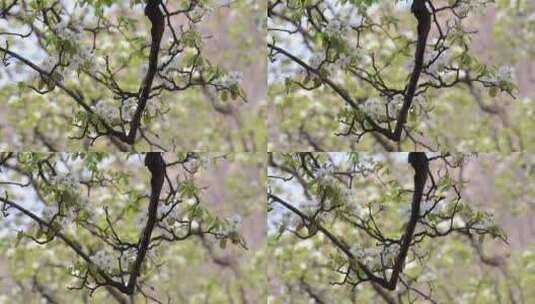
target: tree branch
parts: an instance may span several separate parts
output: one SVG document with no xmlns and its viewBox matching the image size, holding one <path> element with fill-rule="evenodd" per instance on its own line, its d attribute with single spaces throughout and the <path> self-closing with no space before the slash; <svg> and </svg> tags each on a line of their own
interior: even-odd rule
<svg viewBox="0 0 535 304">
<path fill-rule="evenodd" d="M 148 0 L 145 10 L 145 14 L 149 19 L 152 24 L 151 33 L 152 42 L 149 57 L 149 64 L 148 69 L 140 89 L 138 105 L 130 125 L 130 129 L 128 134 L 124 139 L 127 143 L 132 144 L 135 142 L 137 131 L 140 125 L 142 115 L 147 103 L 152 86 L 153 81 L 158 67 L 158 54 L 160 49 L 160 45 L 163 35 L 165 27 L 165 18 L 159 7 L 161 0 Z"/>
<path fill-rule="evenodd" d="M 418 32 L 418 37 L 415 55 L 415 64 L 407 87 L 405 92 L 404 101 L 397 120 L 392 139 L 399 142 L 401 138 L 401 132 L 406 122 L 408 113 L 410 109 L 415 93 L 420 75 L 423 69 L 425 49 L 429 32 L 431 27 L 431 15 L 426 6 L 426 0 L 414 0 L 411 9 L 418 22 L 417 30 Z"/>
<path fill-rule="evenodd" d="M 157 221 L 157 212 L 160 195 L 165 179 L 166 165 L 160 152 L 148 152 L 145 158 L 145 165 L 151 173 L 151 193 L 148 211 L 148 217 L 147 222 L 138 243 L 138 254 L 134 263 L 133 269 L 130 276 L 126 291 L 127 294 L 134 294 L 137 279 L 140 273 L 142 264 L 147 253 L 153 230 Z"/>
</svg>

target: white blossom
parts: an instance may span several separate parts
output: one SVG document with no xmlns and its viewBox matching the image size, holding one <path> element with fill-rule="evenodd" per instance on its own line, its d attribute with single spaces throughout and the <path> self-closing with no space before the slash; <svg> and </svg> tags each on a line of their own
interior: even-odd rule
<svg viewBox="0 0 535 304">
<path fill-rule="evenodd" d="M 316 69 L 319 67 L 323 60 L 320 56 L 316 55 L 315 55 L 311 57 L 309 61 L 309 66 Z"/>
<path fill-rule="evenodd" d="M 437 210 L 433 208 L 435 208 L 435 203 L 436 202 L 427 200 L 427 201 L 422 202 L 420 206 L 420 216 L 421 216 L 429 212 L 436 213 L 437 213 Z"/>
<path fill-rule="evenodd" d="M 496 225 L 495 221 L 491 213 L 485 213 L 482 219 L 478 222 L 471 226 L 475 229 L 482 230 L 486 230 Z"/>
<path fill-rule="evenodd" d="M 56 206 L 51 206 L 47 205 L 42 211 L 42 218 L 46 221 L 48 222 L 52 220 L 52 219 L 58 212 L 58 210 Z"/>
<path fill-rule="evenodd" d="M 484 76 L 481 80 L 492 84 L 498 86 L 501 84 L 511 82 L 513 77 L 513 71 L 512 67 L 505 65 L 506 66 L 501 66 L 495 74 L 488 75 Z"/>
<path fill-rule="evenodd" d="M 345 68 L 350 65 L 353 59 L 353 56 L 342 52 L 340 53 L 339 53 L 338 57 L 335 62 L 329 65 L 329 70 L 333 73 L 335 73 Z"/>
<path fill-rule="evenodd" d="M 107 99 L 103 99 L 103 100 L 98 101 L 96 105 L 94 107 L 94 111 L 103 119 L 108 122 L 111 122 L 119 117 L 119 112 L 117 108 L 114 104 L 112 100 Z"/>
<path fill-rule="evenodd" d="M 325 181 L 325 179 L 333 174 L 335 170 L 335 168 L 333 165 L 327 164 L 323 164 L 316 172 L 316 179 L 321 182 L 321 181 Z"/>
<path fill-rule="evenodd" d="M 372 118 L 377 119 L 383 119 L 385 118 L 386 108 L 385 103 L 383 99 L 379 97 L 369 97 L 361 106 L 362 108 L 365 113 Z"/>
<path fill-rule="evenodd" d="M 226 74 L 220 78 L 215 80 L 213 84 L 218 85 L 226 87 L 230 87 L 235 85 L 239 85 L 243 79 L 243 75 L 241 72 L 237 71 L 233 71 Z"/>
<path fill-rule="evenodd" d="M 404 95 L 401 94 L 397 94 L 392 98 L 388 104 L 388 112 L 389 116 L 397 116 L 397 114 L 401 109 L 404 102 Z"/>
<path fill-rule="evenodd" d="M 74 176 L 69 172 L 70 173 L 61 172 L 57 172 L 57 174 L 56 175 L 49 178 L 50 182 L 51 183 L 58 187 L 62 188 L 63 190 L 67 190 L 75 193 L 79 185 L 79 178 Z"/>
<path fill-rule="evenodd" d="M 497 74 L 496 75 L 496 81 L 499 83 L 506 82 L 510 82 L 512 81 L 512 77 L 513 71 L 512 67 L 508 66 L 501 66 L 498 70 Z"/>
<path fill-rule="evenodd" d="M 198 221 L 194 220 L 192 220 L 190 226 L 191 224 L 191 230 L 195 231 L 199 229 L 200 226 Z"/>
<path fill-rule="evenodd" d="M 53 68 L 57 65 L 57 61 L 56 60 L 52 58 L 47 58 L 49 59 L 44 60 L 42 64 L 41 63 L 41 68 L 45 71 L 49 73 L 51 72 Z"/>
<path fill-rule="evenodd" d="M 77 217 L 77 212 L 75 208 L 67 208 L 64 214 L 59 218 L 58 223 L 59 223 L 61 228 L 66 228 L 73 223 L 74 223 Z"/>
<path fill-rule="evenodd" d="M 103 251 L 98 251 L 97 253 L 92 256 L 92 261 L 100 268 L 104 271 L 108 273 L 111 273 L 115 269 L 116 261 L 115 257 L 111 254 L 107 252 Z"/>
<path fill-rule="evenodd" d="M 122 271 L 127 272 L 132 264 L 135 262 L 137 255 L 137 249 L 135 248 L 131 248 L 122 253 L 120 260 Z"/>
<path fill-rule="evenodd" d="M 239 231 L 241 226 L 242 219 L 241 219 L 240 215 L 233 215 L 229 220 L 231 231 Z"/>
<path fill-rule="evenodd" d="M 196 5 L 192 10 L 188 12 L 189 15 L 191 19 L 192 19 L 196 22 L 200 21 L 203 17 L 209 16 L 213 11 L 213 9 L 212 8 L 205 5 Z"/>
<path fill-rule="evenodd" d="M 344 33 L 346 29 L 346 25 L 339 20 L 337 19 L 332 19 L 325 27 L 325 31 L 329 36 L 338 37 Z"/>
<path fill-rule="evenodd" d="M 446 53 L 444 52 L 440 52 L 435 50 L 435 51 L 427 54 L 429 54 L 428 59 L 426 65 L 428 65 L 428 72 L 435 74 L 443 72 L 447 66 L 449 62 L 449 60 Z"/>
<path fill-rule="evenodd" d="M 72 27 L 74 30 L 70 28 L 69 29 L 69 24 L 67 20 L 63 19 L 62 21 L 56 24 L 51 26 L 52 28 L 61 39 L 75 43 L 76 42 L 80 41 L 82 37 L 81 37 L 83 29 L 82 28 L 79 24 L 73 24 Z"/>
<path fill-rule="evenodd" d="M 136 99 L 134 98 L 128 98 L 122 102 L 121 111 L 121 117 L 122 119 L 127 121 L 131 121 L 136 111 L 137 107 L 138 104 Z"/>
</svg>

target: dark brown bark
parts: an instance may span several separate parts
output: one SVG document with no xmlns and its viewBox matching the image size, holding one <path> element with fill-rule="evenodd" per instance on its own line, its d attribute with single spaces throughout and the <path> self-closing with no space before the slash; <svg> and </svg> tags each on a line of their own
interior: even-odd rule
<svg viewBox="0 0 535 304">
<path fill-rule="evenodd" d="M 400 141 L 402 130 L 406 122 L 408 113 L 410 109 L 421 73 L 423 68 L 425 49 L 429 32 L 431 27 L 431 14 L 428 10 L 425 4 L 427 0 L 414 0 L 411 9 L 418 22 L 417 30 L 418 34 L 417 44 L 416 48 L 414 66 L 408 85 L 405 92 L 404 102 L 400 111 L 392 138 L 395 141 Z"/>
<path fill-rule="evenodd" d="M 149 57 L 149 64 L 147 72 L 140 89 L 139 95 L 138 106 L 130 125 L 129 135 L 123 136 L 122 140 L 130 144 L 134 144 L 139 126 L 140 128 L 142 114 L 145 108 L 152 88 L 152 84 L 158 68 L 158 54 L 160 49 L 160 45 L 163 35 L 165 27 L 165 18 L 159 7 L 161 0 L 148 0 L 145 10 L 145 14 L 152 24 L 151 31 L 151 47 Z"/>
<path fill-rule="evenodd" d="M 146 256 L 150 242 L 153 230 L 157 220 L 157 212 L 160 195 L 165 179 L 165 174 L 166 166 L 161 154 L 158 152 L 149 152 L 145 158 L 145 165 L 151 173 L 151 192 L 146 225 L 138 242 L 138 252 L 130 277 L 126 290 L 126 294 L 134 294 L 136 283 L 141 270 L 141 267 Z"/>
<path fill-rule="evenodd" d="M 425 152 L 411 152 L 409 154 L 408 161 L 414 169 L 414 191 L 412 200 L 411 213 L 409 221 L 407 224 L 402 240 L 399 254 L 396 260 L 391 278 L 386 288 L 391 290 L 395 289 L 401 273 L 403 269 L 408 252 L 411 244 L 418 219 L 420 215 L 420 206 L 426 181 L 428 176 L 428 160 Z"/>
</svg>

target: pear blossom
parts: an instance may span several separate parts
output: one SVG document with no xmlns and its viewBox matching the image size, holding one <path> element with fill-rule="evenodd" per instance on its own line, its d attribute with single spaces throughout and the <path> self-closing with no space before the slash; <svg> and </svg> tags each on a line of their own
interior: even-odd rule
<svg viewBox="0 0 535 304">
<path fill-rule="evenodd" d="M 365 113 L 372 118 L 377 119 L 384 119 L 385 117 L 385 104 L 382 98 L 378 97 L 369 97 L 361 106 L 362 108 Z"/>
<path fill-rule="evenodd" d="M 428 67 L 428 72 L 435 74 L 443 72 L 447 66 L 448 62 L 449 64 L 449 59 L 446 53 L 444 52 L 440 53 L 442 52 L 435 50 L 433 52 L 429 53 L 428 59 L 426 64 Z"/>
<path fill-rule="evenodd" d="M 501 66 L 498 70 L 497 74 L 496 75 L 496 81 L 499 83 L 506 82 L 510 82 L 512 81 L 512 77 L 513 71 L 512 67 L 508 66 Z"/>
<path fill-rule="evenodd" d="M 47 205 L 42 211 L 42 217 L 45 221 L 49 222 L 58 214 L 58 210 L 57 206 L 53 205 Z"/>
<path fill-rule="evenodd" d="M 192 10 L 188 12 L 188 14 L 192 20 L 193 19 L 195 23 L 199 21 L 203 18 L 212 14 L 213 10 L 211 7 L 204 5 L 199 5 L 197 4 Z"/>
<path fill-rule="evenodd" d="M 325 32 L 330 36 L 336 37 L 341 35 L 341 34 L 345 32 L 346 29 L 344 24 L 339 20 L 337 19 L 333 19 L 327 24 L 325 28 Z"/>
<path fill-rule="evenodd" d="M 496 225 L 493 217 L 492 214 L 488 213 L 484 213 L 484 215 L 482 219 L 472 226 L 472 228 L 480 230 L 486 230 Z"/>
<path fill-rule="evenodd" d="M 59 22 L 55 24 L 54 24 L 50 27 L 55 31 L 58 36 L 66 40 L 70 40 L 67 38 L 73 38 L 75 37 L 75 33 L 73 33 L 71 29 L 70 30 L 68 26 L 68 22 L 65 18 Z"/>
<path fill-rule="evenodd" d="M 79 185 L 79 179 L 71 174 L 72 173 L 57 172 L 57 174 L 56 175 L 49 178 L 50 183 L 64 190 L 69 190 L 67 191 L 75 192 L 77 189 Z"/>
<path fill-rule="evenodd" d="M 121 269 L 123 272 L 127 272 L 132 264 L 134 263 L 137 257 L 137 249 L 135 248 L 131 248 L 124 252 L 123 252 L 120 258 Z"/>
<path fill-rule="evenodd" d="M 309 61 L 309 66 L 316 69 L 319 68 L 319 67 L 323 60 L 320 56 L 316 55 L 314 55 Z"/>
<path fill-rule="evenodd" d="M 92 261 L 100 268 L 104 271 L 108 273 L 112 273 L 114 271 L 116 264 L 116 258 L 111 254 L 107 252 L 103 251 L 99 251 L 92 256 Z"/>
<path fill-rule="evenodd" d="M 222 77 L 218 79 L 213 84 L 218 85 L 226 87 L 230 87 L 235 85 L 239 85 L 243 79 L 243 74 L 237 71 L 233 71 L 226 74 Z"/>
<path fill-rule="evenodd" d="M 321 167 L 316 171 L 316 179 L 319 181 L 323 181 L 329 176 L 333 174 L 335 170 L 335 167 L 331 165 L 325 165 Z"/>
<path fill-rule="evenodd" d="M 513 71 L 512 67 L 506 65 L 504 66 L 499 67 L 498 71 L 494 74 L 484 76 L 481 80 L 485 82 L 487 82 L 493 85 L 498 86 L 503 85 L 501 84 L 512 82 L 513 78 Z"/>
<path fill-rule="evenodd" d="M 136 111 L 137 107 L 137 100 L 134 98 L 128 98 L 122 102 L 121 111 L 122 119 L 128 121 L 132 120 Z"/>
<path fill-rule="evenodd" d="M 228 230 L 229 228 L 229 232 L 239 232 L 241 225 L 242 218 L 238 215 L 235 215 L 231 217 L 227 219 L 227 220 L 229 224 Z"/>
<path fill-rule="evenodd" d="M 111 122 L 119 117 L 119 112 L 117 108 L 114 104 L 112 100 L 107 99 L 103 99 L 103 100 L 98 101 L 96 105 L 93 107 L 95 112 L 103 119 L 108 122 Z"/>
</svg>

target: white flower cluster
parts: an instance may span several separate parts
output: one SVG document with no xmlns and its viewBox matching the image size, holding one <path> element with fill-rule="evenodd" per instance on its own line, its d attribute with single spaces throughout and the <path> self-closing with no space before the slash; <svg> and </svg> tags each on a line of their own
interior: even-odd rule
<svg viewBox="0 0 535 304">
<path fill-rule="evenodd" d="M 482 80 L 486 82 L 489 82 L 497 86 L 498 86 L 502 84 L 512 82 L 513 76 L 513 71 L 512 67 L 508 66 L 501 66 L 498 70 L 496 74 L 483 77 Z"/>
<path fill-rule="evenodd" d="M 365 102 L 361 104 L 361 109 L 369 116 L 373 119 L 380 120 L 385 120 L 388 118 L 397 118 L 398 113 L 401 109 L 404 102 L 404 94 L 398 94 L 387 100 L 381 97 L 372 97 L 368 98 Z M 424 97 L 420 96 L 414 96 L 412 106 L 420 105 L 425 101 Z"/>
<path fill-rule="evenodd" d="M 103 99 L 99 101 L 93 106 L 93 109 L 97 115 L 103 119 L 107 122 L 110 123 L 117 119 L 119 117 L 119 113 L 118 108 L 111 99 Z"/>
<path fill-rule="evenodd" d="M 440 52 L 435 50 L 435 51 L 427 54 L 429 54 L 428 59 L 426 65 L 429 65 L 428 69 L 427 69 L 429 73 L 436 74 L 443 72 L 446 68 L 449 62 L 449 58 L 445 52 L 440 53 Z M 435 61 L 432 63 L 433 59 Z"/>
<path fill-rule="evenodd" d="M 213 12 L 213 8 L 208 6 L 204 4 L 203 5 L 197 4 L 192 10 L 188 12 L 189 17 L 195 22 L 201 21 L 204 17 L 211 15 Z"/>
<path fill-rule="evenodd" d="M 110 274 L 114 272 L 118 260 L 110 253 L 105 251 L 98 251 L 97 253 L 92 256 L 92 261 L 101 269 L 107 273 Z"/>
<path fill-rule="evenodd" d="M 238 232 L 240 229 L 242 220 L 240 215 L 235 215 L 228 219 L 228 221 L 230 224 L 230 231 Z"/>
<path fill-rule="evenodd" d="M 362 110 L 373 119 L 383 119 L 385 118 L 386 108 L 385 103 L 383 99 L 379 97 L 369 97 L 361 106 Z"/>
<path fill-rule="evenodd" d="M 127 121 L 131 121 L 134 116 L 138 106 L 138 99 L 130 97 L 122 101 L 121 110 L 121 119 Z M 148 101 L 144 110 L 151 116 L 155 116 L 162 112 L 162 102 L 161 97 L 157 96 L 152 98 Z M 114 109 L 112 110 L 107 108 L 108 106 L 112 107 L 116 107 L 112 99 L 102 105 L 105 107 L 101 109 L 103 115 L 100 116 L 111 122 L 114 118 L 120 116 L 115 112 L 118 110 Z M 96 112 L 100 115 L 101 114 L 102 113 Z"/>
<path fill-rule="evenodd" d="M 120 265 L 123 272 L 127 272 L 135 261 L 137 256 L 137 249 L 135 248 L 131 248 L 125 251 L 124 251 L 120 258 Z"/>
<path fill-rule="evenodd" d="M 228 87 L 240 85 L 240 84 L 243 79 L 243 74 L 237 71 L 233 71 L 226 74 L 220 78 L 215 80 L 214 84 L 219 86 Z"/>
<path fill-rule="evenodd" d="M 311 216 L 313 216 L 318 209 L 318 204 L 316 203 L 312 203 L 308 202 L 310 203 L 304 203 L 300 205 L 300 210 L 306 215 L 310 217 Z M 296 225 L 303 221 L 301 219 L 301 218 L 297 216 L 294 219 L 293 224 Z"/>
<path fill-rule="evenodd" d="M 61 39 L 72 42 L 76 42 L 81 40 L 82 38 L 83 29 L 80 24 L 72 23 L 71 25 L 71 29 L 69 26 L 69 22 L 65 19 L 62 20 L 62 21 L 58 23 L 51 26 L 51 27 Z"/>
<path fill-rule="evenodd" d="M 81 211 L 86 212 L 89 220 L 95 220 L 96 215 L 94 211 L 89 206 L 80 204 L 70 205 L 63 204 L 61 213 L 57 205 L 48 205 L 43 208 L 41 218 L 49 224 L 54 218 L 54 223 L 58 224 L 58 228 L 61 230 L 67 228 L 76 221 Z"/>
<path fill-rule="evenodd" d="M 236 234 L 240 232 L 242 219 L 239 215 L 235 215 L 233 216 L 225 219 L 225 221 L 226 225 L 218 232 L 224 235 L 227 235 Z"/>
<path fill-rule="evenodd" d="M 310 58 L 309 62 L 309 66 L 315 69 L 319 68 L 320 64 L 325 60 L 323 58 L 316 54 L 315 54 Z"/>
<path fill-rule="evenodd" d="M 329 65 L 329 70 L 333 73 L 340 71 L 351 64 L 355 55 L 351 55 L 341 52 L 335 62 Z"/>
<path fill-rule="evenodd" d="M 500 83 L 505 82 L 511 82 L 512 80 L 513 71 L 512 67 L 508 66 L 501 66 L 498 71 L 496 75 L 496 82 Z"/>
<path fill-rule="evenodd" d="M 42 211 L 42 219 L 48 222 L 49 222 L 53 219 L 52 218 L 58 214 L 58 210 L 57 206 L 53 205 L 48 205 L 44 207 Z"/>
<path fill-rule="evenodd" d="M 387 113 L 389 117 L 396 117 L 399 110 L 400 110 L 403 103 L 403 95 L 398 94 L 394 96 L 391 100 L 387 101 L 380 97 L 369 97 L 366 101 L 362 106 L 363 111 L 369 116 L 374 119 L 383 120 L 388 118 Z"/>
<path fill-rule="evenodd" d="M 128 98 L 122 102 L 121 111 L 121 117 L 123 120 L 130 121 L 133 117 L 136 111 L 137 107 L 138 104 L 136 99 L 134 98 Z"/>
<path fill-rule="evenodd" d="M 397 94 L 392 98 L 388 104 L 388 114 L 391 116 L 397 116 L 397 114 L 401 109 L 404 102 L 404 96 L 401 94 Z"/>
<path fill-rule="evenodd" d="M 444 204 L 437 203 L 435 206 L 435 201 L 427 200 L 423 202 L 422 202 L 420 206 L 420 216 L 422 216 L 427 213 L 429 212 L 431 214 L 439 214 L 441 211 L 444 205 Z"/>
<path fill-rule="evenodd" d="M 332 19 L 325 27 L 325 33 L 326 33 L 330 36 L 335 37 L 339 37 L 344 33 L 345 33 L 347 28 L 346 27 L 347 25 L 341 21 L 337 19 Z"/>
<path fill-rule="evenodd" d="M 85 46 L 81 46 L 76 53 L 73 54 L 69 62 L 68 70 L 75 72 L 79 71 L 82 67 L 87 69 L 88 72 L 92 74 L 96 74 L 100 68 L 100 61 L 96 58 L 95 54 L 91 52 L 89 48 Z"/>
<path fill-rule="evenodd" d="M 396 257 L 399 253 L 400 247 L 396 244 L 391 245 L 382 248 L 364 248 L 358 245 L 355 245 L 350 248 L 351 253 L 355 256 L 356 259 L 374 271 L 376 271 L 384 267 L 391 267 L 395 262 Z"/>
<path fill-rule="evenodd" d="M 79 186 L 79 178 L 72 175 L 71 173 L 57 172 L 57 174 L 56 175 L 49 178 L 50 183 L 61 189 L 66 190 L 73 192 L 76 192 Z"/>
<path fill-rule="evenodd" d="M 170 204 L 166 205 L 162 205 L 158 210 L 158 219 L 159 219 L 163 220 L 162 225 L 168 229 L 172 229 L 175 227 L 176 223 L 181 221 L 182 220 L 182 216 L 179 211 L 178 205 Z"/>
<path fill-rule="evenodd" d="M 327 164 L 325 164 L 319 168 L 316 172 L 316 180 L 321 183 L 321 182 L 325 182 L 335 171 L 335 167 L 333 165 Z"/>
<path fill-rule="evenodd" d="M 472 227 L 472 228 L 480 230 L 486 230 L 490 229 L 496 225 L 495 219 L 491 213 L 485 212 L 484 215 L 481 220 L 480 220 L 475 224 Z"/>
<path fill-rule="evenodd" d="M 464 17 L 468 16 L 469 12 L 473 10 L 476 6 L 476 5 L 470 2 L 463 2 L 457 7 L 456 11 L 459 16 Z"/>
<path fill-rule="evenodd" d="M 62 229 L 66 228 L 70 225 L 75 222 L 76 218 L 78 217 L 78 213 L 76 209 L 74 208 L 68 208 L 60 218 L 56 221 Z"/>
<path fill-rule="evenodd" d="M 162 57 L 161 62 L 163 63 L 160 67 L 161 70 L 162 68 L 162 73 L 166 76 L 170 78 L 174 78 L 175 74 L 179 74 L 176 72 L 181 70 L 182 60 L 180 59 L 184 56 L 176 55 L 174 56 L 170 55 L 166 55 Z M 162 65 L 166 63 L 165 67 Z"/>
</svg>

